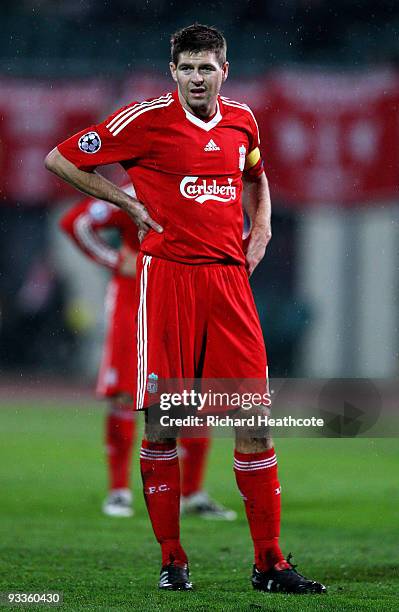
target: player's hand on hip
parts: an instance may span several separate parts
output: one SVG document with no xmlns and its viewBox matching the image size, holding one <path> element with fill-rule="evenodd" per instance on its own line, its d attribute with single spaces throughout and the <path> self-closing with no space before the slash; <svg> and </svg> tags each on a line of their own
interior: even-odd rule
<svg viewBox="0 0 399 612">
<path fill-rule="evenodd" d="M 142 241 L 146 234 L 151 229 L 159 233 L 163 233 L 163 228 L 155 221 L 151 217 L 143 204 L 137 200 L 130 198 L 129 201 L 124 203 L 123 208 L 128 215 L 129 215 L 139 228 L 138 235 L 140 241 Z"/>
<path fill-rule="evenodd" d="M 246 255 L 246 267 L 248 272 L 248 276 L 251 276 L 253 272 L 265 255 L 266 248 L 272 236 L 271 227 L 257 229 L 252 231 L 250 238 Z"/>
</svg>

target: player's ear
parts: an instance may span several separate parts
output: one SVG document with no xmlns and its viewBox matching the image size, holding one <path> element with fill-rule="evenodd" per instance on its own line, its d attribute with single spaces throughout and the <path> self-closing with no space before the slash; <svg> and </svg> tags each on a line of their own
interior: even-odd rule
<svg viewBox="0 0 399 612">
<path fill-rule="evenodd" d="M 171 74 L 172 77 L 175 82 L 177 82 L 176 69 L 177 69 L 176 65 L 172 62 L 170 62 L 169 65 L 170 70 Z"/>
<path fill-rule="evenodd" d="M 222 70 L 222 82 L 225 82 L 228 77 L 229 67 L 229 62 L 227 61 L 223 63 Z"/>
</svg>

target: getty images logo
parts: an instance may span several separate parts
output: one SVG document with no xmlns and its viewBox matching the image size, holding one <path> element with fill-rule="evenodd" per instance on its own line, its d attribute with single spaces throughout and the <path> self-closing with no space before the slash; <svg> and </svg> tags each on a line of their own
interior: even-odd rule
<svg viewBox="0 0 399 612">
<path fill-rule="evenodd" d="M 204 179 L 198 181 L 199 177 L 193 176 L 187 176 L 180 182 L 180 192 L 185 198 L 192 199 L 201 204 L 209 200 L 212 200 L 226 203 L 236 199 L 237 192 L 237 188 L 232 185 L 233 179 L 229 177 L 227 180 L 229 184 L 219 185 L 215 179 L 210 180 Z"/>
</svg>

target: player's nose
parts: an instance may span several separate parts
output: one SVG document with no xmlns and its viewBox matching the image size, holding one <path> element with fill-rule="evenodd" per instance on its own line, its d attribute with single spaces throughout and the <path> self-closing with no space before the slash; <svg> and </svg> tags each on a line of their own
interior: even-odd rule
<svg viewBox="0 0 399 612">
<path fill-rule="evenodd" d="M 202 83 L 203 82 L 203 78 L 199 71 L 194 71 L 191 78 L 192 83 L 197 85 Z"/>
</svg>

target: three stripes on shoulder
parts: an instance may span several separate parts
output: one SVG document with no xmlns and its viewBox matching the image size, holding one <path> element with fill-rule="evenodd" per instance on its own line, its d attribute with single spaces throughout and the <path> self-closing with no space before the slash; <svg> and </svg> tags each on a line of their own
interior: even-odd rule
<svg viewBox="0 0 399 612">
<path fill-rule="evenodd" d="M 166 107 L 173 103 L 174 101 L 171 93 L 159 97 L 151 101 L 149 101 L 135 104 L 119 112 L 106 126 L 114 137 L 117 135 L 131 122 L 144 113 L 154 109 Z"/>
</svg>

